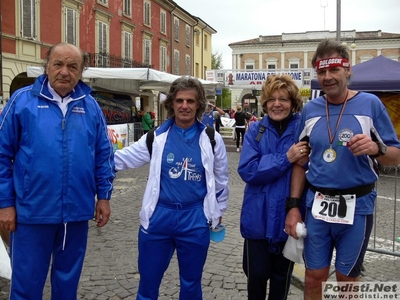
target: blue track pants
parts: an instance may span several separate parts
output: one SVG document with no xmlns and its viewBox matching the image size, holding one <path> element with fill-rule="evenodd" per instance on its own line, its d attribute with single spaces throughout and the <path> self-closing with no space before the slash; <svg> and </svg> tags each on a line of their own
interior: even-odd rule
<svg viewBox="0 0 400 300">
<path fill-rule="evenodd" d="M 41 300 L 43 296 L 43 290 L 51 261 L 51 290 L 52 294 L 51 299 L 56 300 L 77 300 L 77 290 L 83 264 L 86 249 L 88 233 L 88 221 L 81 221 L 64 224 L 22 224 L 18 223 L 16 231 L 11 234 L 11 243 L 10 247 L 11 255 L 12 275 L 10 293 L 10 300 Z"/>
<path fill-rule="evenodd" d="M 138 263 L 140 275 L 140 279 L 139 288 L 137 296 L 137 300 L 154 300 L 158 299 L 159 293 L 159 288 L 164 273 L 167 269 L 173 254 L 176 248 L 179 267 L 180 283 L 180 300 L 202 300 L 202 294 L 201 280 L 210 240 L 209 226 L 203 210 L 202 203 L 190 206 L 172 205 L 164 205 L 159 203 L 150 220 L 149 228 L 146 230 L 141 226 L 139 230 L 139 254 Z"/>
</svg>

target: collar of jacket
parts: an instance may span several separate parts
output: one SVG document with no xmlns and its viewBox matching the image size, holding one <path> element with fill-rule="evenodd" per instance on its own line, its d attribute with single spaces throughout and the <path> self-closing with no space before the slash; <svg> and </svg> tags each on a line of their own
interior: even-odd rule
<svg viewBox="0 0 400 300">
<path fill-rule="evenodd" d="M 48 89 L 47 85 L 48 81 L 48 78 L 46 74 L 43 74 L 36 79 L 34 84 L 32 90 L 33 95 L 38 96 L 40 96 L 48 99 L 53 100 L 53 96 Z M 74 100 L 78 100 L 83 98 L 90 94 L 92 90 L 89 86 L 80 80 L 79 80 L 77 84 L 74 89 L 70 95 L 70 97 Z"/>
<path fill-rule="evenodd" d="M 271 125 L 274 126 L 280 136 L 282 136 L 288 127 L 289 123 L 291 122 L 294 117 L 294 114 L 289 114 L 289 116 L 284 119 L 280 121 L 276 121 L 272 120 L 268 115 L 268 119 L 269 119 Z"/>
</svg>

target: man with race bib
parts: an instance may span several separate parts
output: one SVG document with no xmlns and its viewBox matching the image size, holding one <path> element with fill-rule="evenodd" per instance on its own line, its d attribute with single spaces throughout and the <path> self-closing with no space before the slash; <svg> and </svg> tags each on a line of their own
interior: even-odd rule
<svg viewBox="0 0 400 300">
<path fill-rule="evenodd" d="M 324 40 L 319 45 L 312 59 L 312 64 L 316 71 L 318 80 L 324 95 L 309 102 L 302 110 L 300 124 L 297 134 L 298 141 L 308 141 L 311 149 L 308 170 L 297 164 L 293 165 L 290 196 L 286 206 L 289 211 L 286 220 L 285 229 L 288 234 L 296 238 L 296 223 L 302 221 L 299 210 L 301 196 L 304 188 L 307 188 L 306 203 L 307 209 L 305 219 L 308 234 L 304 246 L 304 256 L 306 269 L 304 299 L 322 299 L 322 283 L 328 279 L 333 249 L 337 249 L 335 265 L 337 281 L 358 281 L 373 223 L 373 214 L 376 196 L 375 183 L 378 178 L 377 161 L 382 165 L 398 165 L 400 161 L 400 144 L 386 109 L 378 97 L 371 94 L 347 89 L 352 74 L 348 53 L 345 46 L 335 40 Z"/>
</svg>

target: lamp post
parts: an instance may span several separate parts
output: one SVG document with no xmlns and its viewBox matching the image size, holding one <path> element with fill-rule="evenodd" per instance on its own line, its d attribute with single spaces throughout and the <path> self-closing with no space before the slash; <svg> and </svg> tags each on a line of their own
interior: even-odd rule
<svg viewBox="0 0 400 300">
<path fill-rule="evenodd" d="M 337 0 L 337 15 L 336 22 L 337 20 L 336 37 L 337 41 L 340 42 L 341 36 L 340 38 L 341 28 L 341 0 Z"/>
<path fill-rule="evenodd" d="M 349 47 L 350 47 L 351 50 L 355 50 L 357 46 L 355 42 L 355 38 L 352 36 L 346 36 L 345 39 L 351 38 L 352 40 L 352 41 Z M 342 45 L 346 47 L 348 46 L 348 43 L 345 41 L 344 42 L 343 40 Z"/>
<path fill-rule="evenodd" d="M 336 35 L 336 39 L 339 43 L 341 40 L 341 0 L 337 0 L 337 24 Z M 350 46 L 351 50 L 355 50 L 356 48 L 355 38 L 355 34 L 354 32 L 354 36 L 349 36 L 351 39 L 352 37 L 352 42 Z M 343 40 L 342 45 L 347 47 L 347 42 Z M 347 36 L 346 35 L 345 39 L 349 38 Z"/>
</svg>

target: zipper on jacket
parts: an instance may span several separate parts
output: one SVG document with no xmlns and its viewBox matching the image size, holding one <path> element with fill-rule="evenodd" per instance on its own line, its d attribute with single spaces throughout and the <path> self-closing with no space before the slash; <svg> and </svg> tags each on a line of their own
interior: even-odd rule
<svg viewBox="0 0 400 300">
<path fill-rule="evenodd" d="M 65 124 L 66 122 L 65 117 L 62 121 L 62 130 L 66 129 L 65 128 Z"/>
</svg>

